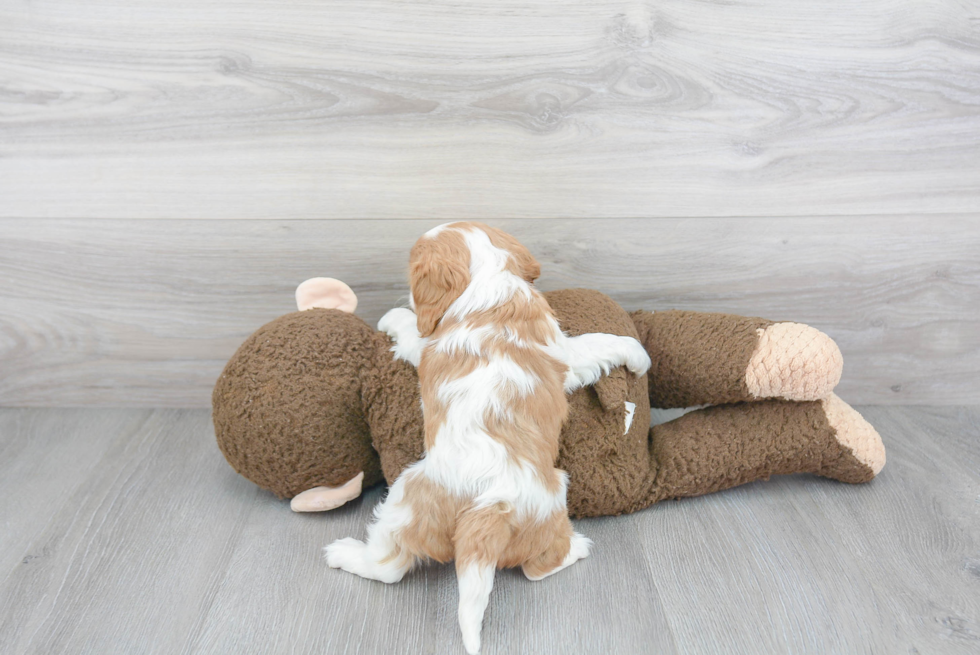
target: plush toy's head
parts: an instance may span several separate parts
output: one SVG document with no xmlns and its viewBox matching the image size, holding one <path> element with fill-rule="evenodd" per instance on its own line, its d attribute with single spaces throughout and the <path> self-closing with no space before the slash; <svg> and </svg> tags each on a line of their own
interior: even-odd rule
<svg viewBox="0 0 980 655">
<path fill-rule="evenodd" d="M 342 485 L 364 472 L 363 485 L 376 484 L 382 477 L 379 457 L 372 444 L 362 390 L 362 372 L 372 367 L 379 344 L 375 331 L 351 313 L 356 306 L 356 297 L 343 282 L 319 279 L 303 285 L 297 291 L 298 305 L 308 310 L 285 315 L 260 328 L 244 342 L 226 366 L 213 391 L 213 418 L 219 446 L 230 464 L 248 479 L 286 499 L 313 487 Z"/>
</svg>

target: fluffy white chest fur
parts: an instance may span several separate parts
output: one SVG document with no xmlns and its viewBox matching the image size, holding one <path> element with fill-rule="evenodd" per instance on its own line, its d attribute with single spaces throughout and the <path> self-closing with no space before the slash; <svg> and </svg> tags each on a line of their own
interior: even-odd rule
<svg viewBox="0 0 980 655">
<path fill-rule="evenodd" d="M 532 581 L 554 573 L 588 555 L 591 542 L 572 530 L 565 505 L 567 476 L 555 466 L 561 427 L 567 412 L 566 393 L 594 382 L 613 367 L 624 365 L 639 376 L 651 365 L 646 352 L 635 339 L 608 334 L 564 335 L 543 296 L 532 285 L 541 268 L 524 246 L 505 233 L 477 223 L 453 223 L 435 228 L 415 243 L 410 262 L 413 309 L 391 309 L 378 326 L 393 338 L 395 356 L 418 367 L 425 426 L 425 456 L 396 479 L 385 501 L 375 509 L 376 521 L 369 526 L 367 543 L 345 538 L 326 547 L 328 564 L 387 583 L 399 580 L 419 559 L 455 560 L 460 592 L 459 619 L 464 645 L 469 654 L 479 651 L 481 625 L 497 567 L 520 566 Z"/>
</svg>

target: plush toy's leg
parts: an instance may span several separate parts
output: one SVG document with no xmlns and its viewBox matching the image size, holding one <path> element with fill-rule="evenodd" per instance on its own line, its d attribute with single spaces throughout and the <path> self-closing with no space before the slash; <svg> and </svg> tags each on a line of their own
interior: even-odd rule
<svg viewBox="0 0 980 655">
<path fill-rule="evenodd" d="M 798 402 L 772 400 L 711 407 L 689 413 L 673 421 L 651 428 L 652 448 L 658 471 L 651 501 L 710 493 L 776 474 L 812 473 L 850 483 L 868 482 L 879 472 L 885 463 L 885 451 L 879 435 L 859 414 L 835 395 L 820 401 Z"/>
<path fill-rule="evenodd" d="M 790 400 L 815 400 L 826 397 L 839 381 L 842 369 L 842 357 L 835 343 L 826 334 L 806 325 L 724 314 L 677 311 L 655 312 L 637 311 L 630 315 L 653 362 L 648 377 L 651 406 L 663 408 L 727 403 L 768 398 L 780 398 Z"/>
</svg>

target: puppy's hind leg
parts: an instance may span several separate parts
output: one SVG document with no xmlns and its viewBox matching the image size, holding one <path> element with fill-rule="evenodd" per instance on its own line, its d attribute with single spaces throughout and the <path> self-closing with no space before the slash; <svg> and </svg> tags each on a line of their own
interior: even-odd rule
<svg viewBox="0 0 980 655">
<path fill-rule="evenodd" d="M 566 516 L 556 531 L 550 545 L 541 553 L 525 562 L 522 566 L 522 570 L 528 579 L 534 581 L 540 580 L 557 572 L 588 556 L 592 545 L 591 540 L 574 531 Z"/>
<path fill-rule="evenodd" d="M 399 582 L 416 562 L 416 558 L 398 543 L 399 533 L 412 521 L 412 508 L 404 499 L 405 473 L 392 486 L 386 499 L 375 510 L 375 521 L 368 528 L 367 543 L 351 538 L 340 539 L 324 548 L 329 567 L 339 568 L 363 577 L 387 583 Z"/>
<path fill-rule="evenodd" d="M 465 512 L 458 520 L 455 538 L 455 562 L 460 596 L 459 601 L 458 616 L 464 647 L 470 655 L 476 654 L 480 650 L 482 623 L 492 589 L 496 567 L 508 544 L 512 534 L 507 508 L 499 505 Z"/>
</svg>

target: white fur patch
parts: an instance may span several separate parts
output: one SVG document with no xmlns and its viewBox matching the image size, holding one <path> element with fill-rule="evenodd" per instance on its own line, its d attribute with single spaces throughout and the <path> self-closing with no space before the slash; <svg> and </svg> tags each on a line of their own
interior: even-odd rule
<svg viewBox="0 0 980 655">
<path fill-rule="evenodd" d="M 412 518 L 411 508 L 403 502 L 405 481 L 418 464 L 405 470 L 393 484 L 385 501 L 376 506 L 374 511 L 375 519 L 368 527 L 367 543 L 350 538 L 335 541 L 324 549 L 328 565 L 334 568 L 339 568 L 363 577 L 387 583 L 393 583 L 402 579 L 415 563 L 414 559 L 405 557 L 392 559 L 391 554 L 399 551 L 394 538 L 395 533 L 409 524 Z"/>
<path fill-rule="evenodd" d="M 496 567 L 492 564 L 486 565 L 473 564 L 461 570 L 458 575 L 459 600 L 458 617 L 464 647 L 469 655 L 474 655 L 480 651 L 482 623 L 492 589 Z"/>
<path fill-rule="evenodd" d="M 393 339 L 394 345 L 390 350 L 394 353 L 395 359 L 400 359 L 418 367 L 422 352 L 429 339 L 421 337 L 417 327 L 417 315 L 411 310 L 407 308 L 395 308 L 388 311 L 379 321 L 378 330 L 386 333 Z"/>
<path fill-rule="evenodd" d="M 481 229 L 458 229 L 463 235 L 470 252 L 470 283 L 461 295 L 448 308 L 446 315 L 458 318 L 463 318 L 474 312 L 487 310 L 500 305 L 510 300 L 516 295 L 523 295 L 529 302 L 532 298 L 530 287 L 526 281 L 505 269 L 511 254 L 507 251 L 493 246 L 487 234 Z"/>
<path fill-rule="evenodd" d="M 483 354 L 484 341 L 496 331 L 493 326 L 487 325 L 474 328 L 464 323 L 453 328 L 443 335 L 434 343 L 434 347 L 437 352 L 452 354 L 459 352 L 479 357 Z"/>
<path fill-rule="evenodd" d="M 423 236 L 426 238 L 433 238 L 447 228 L 452 223 L 444 223 L 432 228 L 426 232 Z"/>
<path fill-rule="evenodd" d="M 593 384 L 603 375 L 608 374 L 612 368 L 624 365 L 636 375 L 644 375 L 651 365 L 649 356 L 641 344 L 635 338 L 602 333 L 590 333 L 572 337 L 568 337 L 559 333 L 558 337 L 544 348 L 545 352 L 569 366 L 564 385 L 566 393 L 570 393 L 581 387 Z"/>
<path fill-rule="evenodd" d="M 625 420 L 625 427 L 624 434 L 628 433 L 632 423 L 634 416 L 636 405 L 633 403 L 626 401 L 625 404 L 626 413 Z"/>
</svg>

